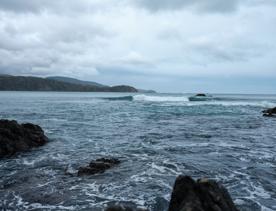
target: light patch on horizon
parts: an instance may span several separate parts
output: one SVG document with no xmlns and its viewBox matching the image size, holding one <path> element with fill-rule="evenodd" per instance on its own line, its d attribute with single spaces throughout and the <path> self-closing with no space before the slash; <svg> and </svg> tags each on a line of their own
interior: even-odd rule
<svg viewBox="0 0 276 211">
<path fill-rule="evenodd" d="M 43 0 L 1 0 L 0 5 L 0 73 L 20 75 L 34 75 L 39 76 L 62 75 L 112 84 L 124 83 L 152 89 L 163 90 L 173 81 L 179 81 L 172 86 L 172 91 L 189 91 L 190 87 L 183 87 L 178 79 L 183 78 L 206 77 L 206 81 L 213 77 L 219 77 L 223 80 L 239 77 L 253 77 L 263 80 L 276 78 L 276 25 L 276 4 L 274 0 L 232 0 L 225 2 L 218 0 L 149 0 L 120 0 L 116 1 L 106 0 L 82 0 L 78 1 L 68 0 L 49 1 Z"/>
</svg>

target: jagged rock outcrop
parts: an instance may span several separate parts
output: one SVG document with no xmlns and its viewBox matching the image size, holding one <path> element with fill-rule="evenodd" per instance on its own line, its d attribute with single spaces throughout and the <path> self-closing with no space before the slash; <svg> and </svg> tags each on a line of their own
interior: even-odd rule
<svg viewBox="0 0 276 211">
<path fill-rule="evenodd" d="M 104 173 L 106 170 L 111 168 L 114 166 L 119 164 L 120 162 L 121 161 L 115 158 L 101 158 L 94 161 L 91 161 L 89 165 L 84 167 L 80 167 L 78 170 L 78 176 L 88 175 L 92 175 L 100 173 Z"/>
<path fill-rule="evenodd" d="M 227 190 L 221 185 L 214 181 L 206 179 L 201 179 L 195 182 L 191 177 L 187 176 L 179 176 L 176 180 L 174 186 L 169 207 L 169 211 L 238 211 L 234 204 Z"/>
<path fill-rule="evenodd" d="M 268 109 L 267 109 L 263 111 L 263 116 L 270 117 L 276 117 L 276 107 Z"/>
<path fill-rule="evenodd" d="M 26 151 L 34 147 L 38 147 L 44 145 L 48 140 L 40 126 L 36 125 L 30 123 L 20 124 L 13 120 L 0 120 L 0 158 L 2 158 L 6 156 L 10 156 L 18 152 L 22 151 Z"/>
</svg>

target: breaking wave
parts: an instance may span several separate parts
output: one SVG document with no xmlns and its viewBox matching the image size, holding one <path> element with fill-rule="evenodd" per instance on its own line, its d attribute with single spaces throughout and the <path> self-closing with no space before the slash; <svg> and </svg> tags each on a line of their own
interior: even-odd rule
<svg viewBox="0 0 276 211">
<path fill-rule="evenodd" d="M 161 102 L 189 102 L 189 101 L 188 97 L 184 96 L 156 96 L 140 95 L 135 95 L 134 97 L 133 95 L 133 100 L 136 101 L 144 101 Z"/>
<path fill-rule="evenodd" d="M 265 101 L 256 101 L 240 99 L 230 98 L 221 98 L 213 97 L 215 98 L 199 101 L 195 101 L 191 100 L 190 101 L 188 96 L 171 96 L 169 95 L 165 96 L 159 95 L 161 96 L 155 95 L 148 95 L 140 94 L 140 95 L 112 97 L 101 98 L 105 100 L 116 101 L 122 101 L 153 102 L 157 102 L 180 103 L 184 106 L 202 106 L 207 105 L 228 106 L 242 106 L 263 107 L 271 107 L 276 106 L 276 102 L 269 101 L 263 100 Z"/>
<path fill-rule="evenodd" d="M 113 101 L 132 101 L 133 100 L 133 96 L 124 96 L 120 97 L 107 97 L 101 98 L 101 99 Z"/>
</svg>

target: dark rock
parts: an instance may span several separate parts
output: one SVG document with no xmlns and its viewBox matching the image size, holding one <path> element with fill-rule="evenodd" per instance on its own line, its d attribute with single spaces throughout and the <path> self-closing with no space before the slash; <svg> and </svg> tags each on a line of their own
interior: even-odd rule
<svg viewBox="0 0 276 211">
<path fill-rule="evenodd" d="M 238 211 L 234 204 L 227 190 L 221 185 L 214 181 L 206 179 L 202 179 L 195 182 L 191 177 L 187 176 L 179 176 L 176 180 L 172 194 L 171 199 L 169 206 L 169 211 Z"/>
<path fill-rule="evenodd" d="M 89 165 L 85 167 L 80 167 L 78 170 L 78 176 L 87 175 L 92 175 L 100 173 L 104 173 L 106 170 L 111 168 L 116 165 L 120 163 L 120 162 L 118 159 L 114 158 L 101 158 L 94 161 L 91 161 Z"/>
<path fill-rule="evenodd" d="M 276 115 L 269 113 L 264 113 L 263 116 L 266 117 L 276 117 Z"/>
<path fill-rule="evenodd" d="M 198 93 L 200 94 L 196 94 L 196 96 L 201 97 L 206 97 L 207 95 L 203 93 Z"/>
<path fill-rule="evenodd" d="M 276 114 L 276 107 L 268 109 L 267 109 L 262 112 L 264 113 L 269 113 Z"/>
<path fill-rule="evenodd" d="M 0 120 L 0 158 L 13 155 L 18 152 L 28 150 L 34 147 L 38 147 L 44 145 L 48 140 L 40 126 L 29 123 L 23 124 L 18 124 L 16 121 L 12 120 L 13 121 L 7 120 Z"/>
<path fill-rule="evenodd" d="M 263 112 L 263 116 L 268 117 L 275 117 L 276 115 L 276 107 L 268 109 L 267 109 L 263 111 L 261 112 Z"/>
</svg>

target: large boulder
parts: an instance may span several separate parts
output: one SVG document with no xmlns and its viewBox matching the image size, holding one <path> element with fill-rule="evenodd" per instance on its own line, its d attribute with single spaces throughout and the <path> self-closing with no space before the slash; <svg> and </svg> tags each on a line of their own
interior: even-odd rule
<svg viewBox="0 0 276 211">
<path fill-rule="evenodd" d="M 238 211 L 234 204 L 227 190 L 221 185 L 214 181 L 206 179 L 201 179 L 195 182 L 191 177 L 187 176 L 179 176 L 175 182 L 173 191 L 171 196 L 171 200 L 169 206 L 169 211 Z"/>
<path fill-rule="evenodd" d="M 119 164 L 120 162 L 121 161 L 115 158 L 101 158 L 94 161 L 91 161 L 89 165 L 84 167 L 80 167 L 78 170 L 78 176 L 88 175 L 92 175 L 100 173 L 104 173 L 106 170 L 111 168 L 114 166 Z"/>
<path fill-rule="evenodd" d="M 263 116 L 266 116 L 271 117 L 276 116 L 276 107 L 268 109 L 267 109 L 263 111 Z"/>
<path fill-rule="evenodd" d="M 44 145 L 48 140 L 40 126 L 36 125 L 30 123 L 20 124 L 13 120 L 12 121 L 8 120 L 0 120 L 0 158 L 13 155 L 18 152 L 22 151 L 26 151 L 34 147 L 38 147 Z"/>
</svg>

